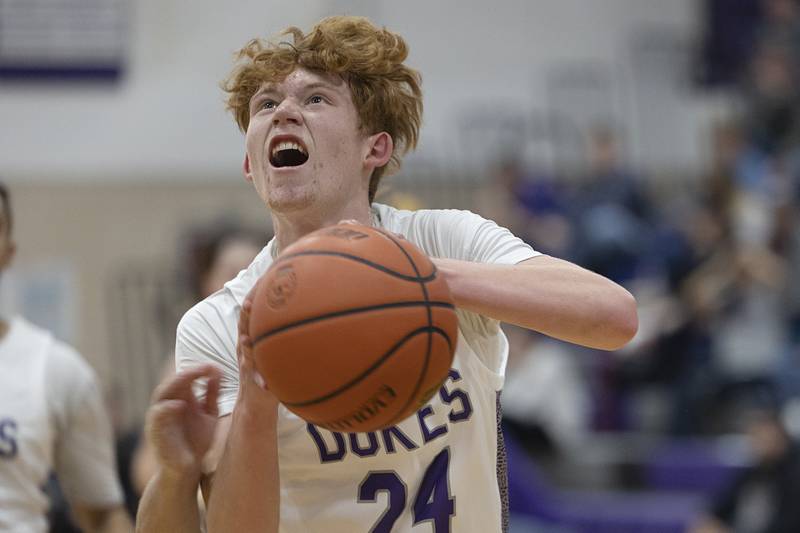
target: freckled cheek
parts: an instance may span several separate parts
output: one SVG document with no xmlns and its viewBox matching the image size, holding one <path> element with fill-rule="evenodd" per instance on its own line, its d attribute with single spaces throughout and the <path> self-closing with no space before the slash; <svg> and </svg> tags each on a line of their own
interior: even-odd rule
<svg viewBox="0 0 800 533">
<path fill-rule="evenodd" d="M 334 165 L 342 165 L 344 161 L 348 158 L 348 146 L 346 142 L 340 138 L 338 138 L 332 146 L 332 152 L 330 158 Z"/>
</svg>

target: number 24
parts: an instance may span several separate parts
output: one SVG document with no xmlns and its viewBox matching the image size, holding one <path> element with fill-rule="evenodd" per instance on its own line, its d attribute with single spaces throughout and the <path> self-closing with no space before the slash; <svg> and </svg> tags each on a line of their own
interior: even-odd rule
<svg viewBox="0 0 800 533">
<path fill-rule="evenodd" d="M 448 470 L 450 457 L 449 448 L 444 448 L 433 460 L 427 469 L 419 488 L 412 508 L 414 525 L 427 521 L 432 521 L 434 533 L 450 533 L 450 518 L 455 512 L 455 498 L 449 494 Z M 389 504 L 388 508 L 374 526 L 370 529 L 370 533 L 390 533 L 394 524 L 405 508 L 407 495 L 406 486 L 395 472 L 387 471 L 375 471 L 369 473 L 362 482 L 359 488 L 359 502 L 376 502 L 378 492 L 388 492 Z"/>
</svg>

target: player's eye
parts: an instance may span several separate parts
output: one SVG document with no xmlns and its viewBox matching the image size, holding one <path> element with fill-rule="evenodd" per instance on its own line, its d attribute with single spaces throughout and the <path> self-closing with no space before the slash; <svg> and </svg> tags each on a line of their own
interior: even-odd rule
<svg viewBox="0 0 800 533">
<path fill-rule="evenodd" d="M 311 96 L 308 100 L 308 103 L 316 104 L 318 103 L 322 103 L 324 100 L 322 96 L 318 95 L 313 95 L 315 96 Z"/>
<path fill-rule="evenodd" d="M 274 100 L 266 99 L 259 104 L 258 108 L 261 110 L 265 109 L 270 110 L 277 108 L 277 104 Z"/>
</svg>

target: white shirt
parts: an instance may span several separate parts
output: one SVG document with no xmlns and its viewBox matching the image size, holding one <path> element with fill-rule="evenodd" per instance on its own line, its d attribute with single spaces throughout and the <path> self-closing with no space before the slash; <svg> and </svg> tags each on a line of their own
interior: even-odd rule
<svg viewBox="0 0 800 533">
<path fill-rule="evenodd" d="M 65 494 L 71 501 L 98 507 L 107 507 L 121 504 L 123 496 L 117 477 L 111 425 L 92 369 L 72 348 L 54 339 L 50 333 L 35 326 L 20 318 L 14 318 L 6 335 L 0 342 L 0 531 L 12 533 L 37 533 L 47 531 L 46 516 L 48 501 L 42 489 L 51 470 L 55 470 Z"/>
<path fill-rule="evenodd" d="M 505 474 L 500 467 L 499 416 L 498 396 L 503 384 L 508 345 L 497 321 L 459 309 L 459 339 L 450 375 L 440 390 L 423 409 L 397 425 L 378 432 L 341 434 L 325 430 L 307 423 L 281 406 L 279 410 L 278 445 L 281 491 L 281 533 L 335 533 L 407 531 L 431 532 L 488 533 L 502 531 L 504 503 L 501 486 L 505 485 Z M 487 263 L 515 264 L 539 254 L 505 229 L 469 211 L 447 210 L 405 211 L 374 203 L 373 210 L 380 227 L 402 235 L 432 257 L 448 258 Z M 237 323 L 243 299 L 272 262 L 273 240 L 240 275 L 219 291 L 190 310 L 179 323 L 175 355 L 179 370 L 210 361 L 222 367 L 223 375 L 219 404 L 221 416 L 232 412 L 238 389 L 238 372 L 236 356 Z"/>
</svg>

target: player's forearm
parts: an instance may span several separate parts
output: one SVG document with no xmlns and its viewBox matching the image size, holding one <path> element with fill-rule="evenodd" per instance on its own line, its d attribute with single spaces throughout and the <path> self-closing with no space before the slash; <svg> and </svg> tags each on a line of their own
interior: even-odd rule
<svg viewBox="0 0 800 533">
<path fill-rule="evenodd" d="M 529 328 L 559 339 L 590 347 L 609 350 L 621 347 L 632 338 L 638 327 L 635 300 L 628 291 L 607 279 L 570 263 L 543 255 L 516 265 L 500 265 L 476 263 L 436 258 L 435 263 L 448 282 L 457 306 L 495 319 Z"/>
<path fill-rule="evenodd" d="M 199 476 L 173 476 L 160 469 L 147 485 L 140 501 L 136 522 L 136 533 L 197 533 L 201 532 L 197 495 Z"/>
<path fill-rule="evenodd" d="M 264 411 L 252 412 L 239 403 L 234 411 L 226 447 L 216 471 L 206 516 L 208 533 L 234 532 L 263 533 L 278 533 L 280 496 L 277 445 L 277 406 Z"/>
</svg>

